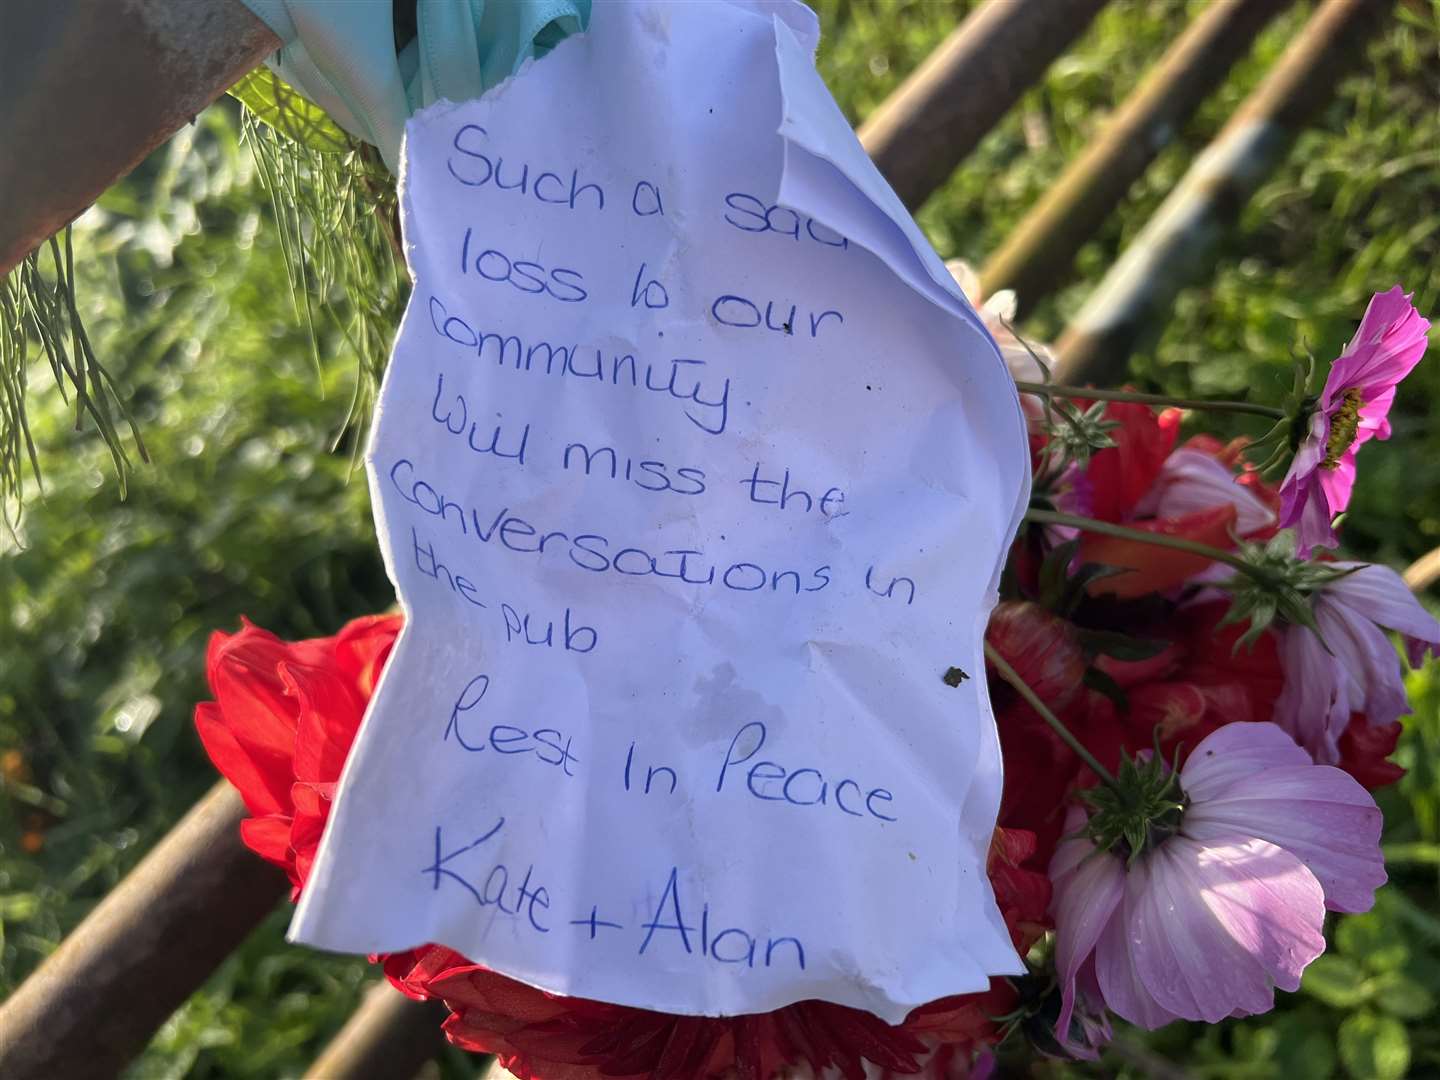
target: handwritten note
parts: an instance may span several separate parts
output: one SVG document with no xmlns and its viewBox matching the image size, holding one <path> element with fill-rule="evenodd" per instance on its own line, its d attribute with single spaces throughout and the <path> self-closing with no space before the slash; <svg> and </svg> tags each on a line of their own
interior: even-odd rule
<svg viewBox="0 0 1440 1080">
<path fill-rule="evenodd" d="M 352 755 L 291 935 L 314 946 L 365 953 L 439 941 L 494 969 L 551 991 L 686 1014 L 739 1014 L 821 997 L 898 1021 L 914 1006 L 1020 970 L 983 871 L 1001 788 L 998 744 L 984 689 L 981 641 L 1003 558 L 1029 491 L 1022 413 L 996 347 L 861 149 L 813 68 L 814 17 L 799 4 L 597 4 L 591 29 L 478 101 L 433 106 L 410 121 L 402 186 L 405 241 L 415 286 L 386 379 L 367 463 L 385 559 L 409 618 Z M 943 676 L 954 666 L 972 675 L 952 687 Z"/>
</svg>

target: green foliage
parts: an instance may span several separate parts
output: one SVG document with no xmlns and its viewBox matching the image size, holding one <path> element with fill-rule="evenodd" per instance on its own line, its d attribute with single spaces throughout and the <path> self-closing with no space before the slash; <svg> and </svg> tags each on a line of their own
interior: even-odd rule
<svg viewBox="0 0 1440 1080">
<path fill-rule="evenodd" d="M 289 910 L 279 909 L 247 942 L 221 965 L 202 993 L 195 995 L 163 1026 L 145 1055 L 134 1063 L 129 1073 L 137 1080 L 206 1080 L 244 1076 L 271 1077 L 296 1074 L 312 1055 L 315 1031 L 337 1031 L 354 1009 L 368 976 L 367 965 L 354 959 L 306 952 L 282 944 Z"/>
<path fill-rule="evenodd" d="M 1350 958 L 1328 953 L 1314 961 L 1304 974 L 1302 990 L 1328 1005 L 1343 1009 L 1349 1009 L 1362 1004 L 1370 993 L 1363 967 Z"/>
<path fill-rule="evenodd" d="M 229 93 L 243 104 L 254 117 L 311 150 L 328 153 L 347 153 L 354 149 L 353 141 L 323 110 L 298 93 L 275 73 L 264 66 L 249 73 L 230 89 Z"/>
<path fill-rule="evenodd" d="M 47 490 L 30 490 L 15 540 L 0 538 L 0 769 L 5 792 L 0 801 L 0 995 L 7 994 L 216 778 L 190 726 L 194 703 L 206 697 L 203 651 L 213 629 L 235 630 L 242 614 L 288 637 L 331 633 L 347 618 L 388 607 L 393 598 L 376 550 L 364 482 L 329 447 L 343 421 L 355 371 L 342 334 L 320 325 L 321 371 L 314 369 L 308 335 L 284 289 L 285 264 L 251 156 L 237 141 L 236 107 L 211 109 L 115 189 L 76 228 L 78 292 L 98 355 L 106 358 L 150 444 L 156 465 L 132 473 L 128 499 L 121 499 L 104 446 L 73 429 L 73 414 L 57 394 L 32 390 L 32 427 L 48 458 Z M 364 960 L 309 957 L 283 945 L 283 921 L 268 924 L 163 1033 L 142 1073 L 270 1077 L 298 1071 L 355 1000 Z"/>
<path fill-rule="evenodd" d="M 1349 1074 L 1359 1080 L 1396 1080 L 1407 1075 L 1411 1058 L 1409 1039 L 1406 1029 L 1398 1020 L 1368 1011 L 1363 1011 L 1347 1017 L 1339 1029 L 1338 1038 L 1340 1058 Z"/>
<path fill-rule="evenodd" d="M 27 386 L 33 341 L 38 343 L 62 396 L 68 388 L 75 396 L 77 429 L 88 415 L 110 452 L 117 479 L 123 492 L 130 463 L 115 421 L 116 412 L 128 426 L 140 458 L 146 459 L 144 443 L 123 405 L 116 403 L 114 380 L 95 354 L 77 304 L 72 230 L 68 227 L 25 258 L 14 270 L 0 279 L 0 519 L 8 529 L 21 508 L 26 464 L 37 483 L 41 472 L 27 409 Z"/>
<path fill-rule="evenodd" d="M 359 443 L 345 420 L 358 394 L 361 415 L 404 299 L 386 187 L 365 150 L 312 144 L 325 125 L 313 116 L 298 142 L 259 122 L 240 143 L 238 107 L 222 102 L 111 190 L 75 228 L 76 307 L 157 464 L 135 469 L 122 502 L 108 451 L 74 424 L 43 363 L 28 370 L 32 432 L 48 478 L 43 496 L 31 479 L 17 539 L 0 540 L 0 996 L 12 989 L 215 778 L 190 728 L 210 631 L 236 628 L 241 613 L 286 636 L 319 635 L 392 602 L 369 523 L 368 494 L 346 459 Z M 1208 280 L 1181 294 L 1169 323 L 1133 365 L 1138 388 L 1278 401 L 1299 346 L 1327 361 L 1348 339 L 1370 294 L 1402 280 L 1424 312 L 1440 310 L 1440 0 L 1407 0 L 1248 209 Z M 1033 1064 L 1033 1075 L 1149 1077 L 1158 1063 L 1225 1080 L 1440 1074 L 1440 1032 L 1430 1020 L 1440 987 L 1440 677 L 1433 666 L 1410 680 L 1415 706 L 1398 757 L 1411 773 L 1383 796 L 1391 884 L 1373 913 L 1335 918 L 1332 950 L 1268 1016 L 1211 1026 L 1175 1025 L 1154 1034 L 1126 1030 L 1100 1065 Z M 919 218 L 943 255 L 980 263 L 1088 141 L 1204 0 L 1113 2 L 924 208 Z M 295 1076 L 353 1007 L 368 965 L 285 947 L 283 908 L 170 1020 L 132 1076 Z M 1358 553 L 1402 564 L 1440 541 L 1440 428 L 1428 419 L 1440 371 L 1432 357 L 1400 391 L 1393 442 L 1366 446 L 1347 537 Z M 1201 112 L 1183 127 L 1078 259 L 1071 283 L 1036 307 L 1024 330 L 1037 341 L 1054 335 L 1315 7 L 1302 2 L 1276 20 Z M 926 0 L 821 0 L 821 69 L 852 120 L 871 110 L 973 5 Z M 241 91 L 266 116 L 265 82 Z"/>
<path fill-rule="evenodd" d="M 394 181 L 373 147 L 347 139 L 343 151 L 326 143 L 334 140 L 314 123 L 301 130 L 291 103 L 257 113 L 247 110 L 242 114 L 244 139 L 252 148 L 263 185 L 268 192 L 290 292 L 309 335 L 312 355 L 319 370 L 322 335 L 332 331 L 341 335 L 357 366 L 345 427 L 354 433 L 354 447 L 362 445 L 392 340 L 409 293 L 409 282 L 403 262 Z M 252 84 L 247 95 L 252 101 L 258 96 Z"/>
<path fill-rule="evenodd" d="M 1335 1009 L 1354 1013 L 1356 1017 L 1379 1013 L 1399 1021 L 1416 1021 L 1429 1017 L 1435 1006 L 1435 989 L 1440 976 L 1440 954 L 1407 932 L 1395 908 L 1396 900 L 1390 892 L 1380 894 L 1375 911 L 1342 919 L 1336 929 L 1332 950 L 1315 961 L 1305 972 L 1300 991 Z"/>
</svg>

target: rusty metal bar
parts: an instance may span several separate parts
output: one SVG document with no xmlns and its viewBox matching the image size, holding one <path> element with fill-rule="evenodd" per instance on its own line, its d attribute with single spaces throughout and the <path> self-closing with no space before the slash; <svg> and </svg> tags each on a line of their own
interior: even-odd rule
<svg viewBox="0 0 1440 1080">
<path fill-rule="evenodd" d="M 111 184 L 279 45 L 278 39 L 237 0 L 191 0 L 180 9 L 165 0 L 78 0 L 56 5 L 0 0 L 7 33 L 0 40 L 0 98 L 13 106 L 0 112 L 0 144 L 7 150 L 0 167 L 0 273 L 6 272 L 42 241 L 80 213 Z M 990 0 L 975 11 L 862 125 L 860 138 L 901 197 L 912 208 L 922 203 L 1062 50 L 1085 29 L 1106 0 Z"/>
<path fill-rule="evenodd" d="M 926 200 L 1052 62 L 1089 24 L 1107 0 L 990 0 L 972 12 L 860 126 L 859 139 L 907 207 L 914 211 Z"/>
<path fill-rule="evenodd" d="M 148 1043 L 156 1030 L 275 906 L 285 889 L 285 877 L 242 845 L 238 830 L 245 811 L 238 794 L 222 779 L 0 1007 L 0 1075 L 9 1080 L 82 1080 L 115 1075 Z"/>
<path fill-rule="evenodd" d="M 1383 25 L 1383 15 L 1391 0 L 1326 0 L 1254 93 L 1240 107 L 1102 281 L 1056 345 L 1059 360 L 1054 377 L 1061 383 L 1107 382 L 1123 376 L 1127 360 L 1145 330 L 1185 285 L 1199 277 L 1223 232 L 1267 176 L 1284 159 L 1298 130 L 1335 89 L 1346 63 L 1359 53 L 1364 42 Z"/>
<path fill-rule="evenodd" d="M 1402 574 L 1406 584 L 1413 592 L 1420 593 L 1426 591 L 1440 580 L 1440 548 L 1435 548 L 1411 563 Z"/>
<path fill-rule="evenodd" d="M 448 1012 L 440 1001 L 416 1002 L 404 996 L 382 980 L 370 988 L 360 1006 L 305 1073 L 306 1080 L 368 1080 L 373 1077 L 391 1080 L 410 1080 L 424 1064 L 436 1055 L 444 1043 L 441 1025 Z"/>
<path fill-rule="evenodd" d="M 1247 51 L 1261 28 L 1294 0 L 1214 0 L 1182 33 L 1095 138 L 1015 228 L 985 264 L 980 274 L 983 294 L 989 296 L 1002 289 L 1014 289 L 1022 311 L 1051 292 L 1070 273 L 1074 257 L 1189 116 L 1222 80 L 1234 62 Z"/>
<path fill-rule="evenodd" d="M 0 149 L 0 274 L 7 272 L 29 252 L 85 210 L 107 188 L 279 46 L 279 39 L 238 0 L 68 0 L 60 3 L 0 0 Z"/>
</svg>

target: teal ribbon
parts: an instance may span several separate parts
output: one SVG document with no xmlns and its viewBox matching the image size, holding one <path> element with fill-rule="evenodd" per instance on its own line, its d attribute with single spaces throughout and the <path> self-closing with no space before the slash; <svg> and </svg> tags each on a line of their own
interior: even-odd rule
<svg viewBox="0 0 1440 1080">
<path fill-rule="evenodd" d="M 439 100 L 463 101 L 475 98 L 516 72 L 529 58 L 542 56 L 567 35 L 584 30 L 590 17 L 591 0 L 397 0 L 416 3 L 418 36 L 397 53 L 393 27 L 392 0 L 242 0 L 282 40 L 282 48 L 267 63 L 280 77 L 326 111 L 347 132 L 376 146 L 392 171 L 398 173 L 401 142 L 406 120 L 413 113 Z"/>
</svg>

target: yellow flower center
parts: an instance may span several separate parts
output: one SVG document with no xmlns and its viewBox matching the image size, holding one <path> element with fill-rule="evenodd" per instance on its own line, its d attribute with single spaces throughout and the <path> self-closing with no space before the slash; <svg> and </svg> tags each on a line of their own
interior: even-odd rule
<svg viewBox="0 0 1440 1080">
<path fill-rule="evenodd" d="M 1359 410 L 1362 403 L 1362 390 L 1356 386 L 1345 390 L 1341 405 L 1331 419 L 1329 434 L 1326 445 L 1326 455 L 1322 463 L 1323 467 L 1333 470 L 1338 467 L 1341 457 L 1354 442 L 1360 421 Z"/>
</svg>

